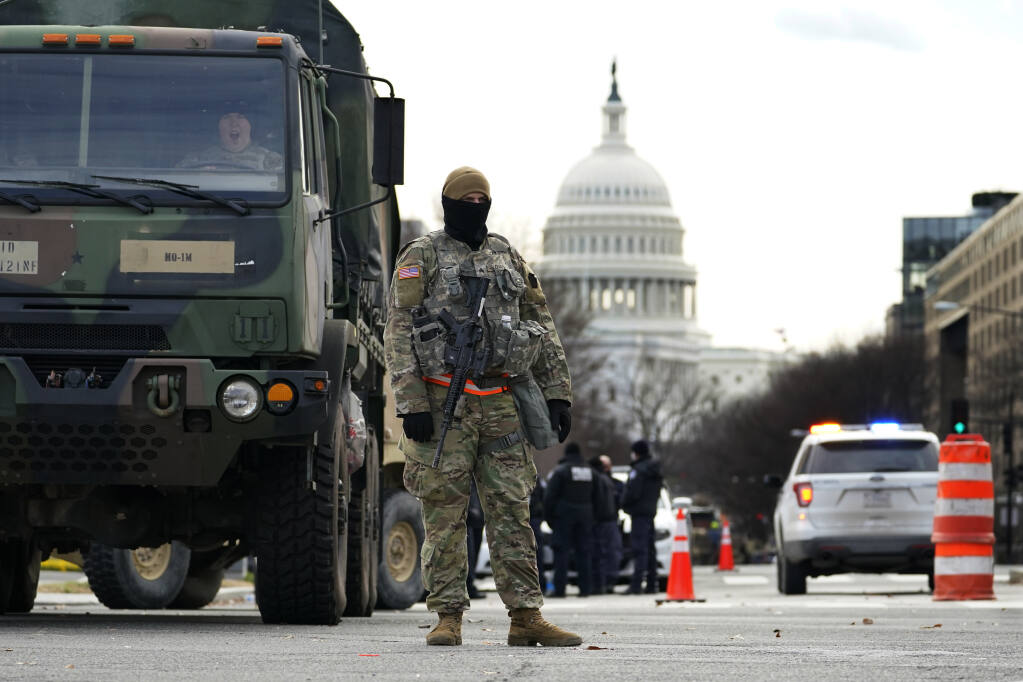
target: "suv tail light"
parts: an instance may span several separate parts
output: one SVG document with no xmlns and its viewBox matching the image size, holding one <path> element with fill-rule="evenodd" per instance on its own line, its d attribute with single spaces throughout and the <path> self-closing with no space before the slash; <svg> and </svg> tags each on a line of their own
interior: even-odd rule
<svg viewBox="0 0 1023 682">
<path fill-rule="evenodd" d="M 795 483 L 793 487 L 796 496 L 797 504 L 801 507 L 808 507 L 812 501 L 813 497 L 812 483 L 808 482 Z"/>
</svg>

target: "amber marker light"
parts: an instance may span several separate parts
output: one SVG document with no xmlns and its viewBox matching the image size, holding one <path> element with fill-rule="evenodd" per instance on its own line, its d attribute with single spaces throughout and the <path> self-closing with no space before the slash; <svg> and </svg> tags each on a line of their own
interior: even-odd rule
<svg viewBox="0 0 1023 682">
<path fill-rule="evenodd" d="M 75 42 L 76 46 L 101 46 L 101 36 L 98 34 L 75 34 Z"/>
<path fill-rule="evenodd" d="M 112 47 L 131 47 L 135 45 L 135 36 L 128 34 L 119 34 L 117 35 L 110 35 L 108 39 L 108 45 Z"/>
<path fill-rule="evenodd" d="M 815 435 L 820 434 L 829 434 L 838 433 L 842 430 L 840 425 L 836 423 L 823 423 L 821 424 L 817 424 L 810 427 L 810 433 Z"/>
<path fill-rule="evenodd" d="M 283 414 L 291 410 L 295 402 L 296 395 L 294 390 L 289 383 L 282 381 L 277 381 L 270 385 L 266 394 L 267 408 L 271 413 L 278 414 Z"/>
<path fill-rule="evenodd" d="M 303 390 L 305 394 L 312 395 L 324 395 L 328 393 L 330 386 L 329 380 L 324 378 L 305 378 L 303 384 Z"/>
<path fill-rule="evenodd" d="M 69 39 L 68 34 L 60 33 L 44 33 L 42 39 L 43 45 L 56 46 L 64 46 L 68 45 Z"/>
<path fill-rule="evenodd" d="M 280 48 L 283 44 L 283 38 L 279 36 L 260 36 L 256 40 L 257 47 L 275 47 Z"/>
</svg>

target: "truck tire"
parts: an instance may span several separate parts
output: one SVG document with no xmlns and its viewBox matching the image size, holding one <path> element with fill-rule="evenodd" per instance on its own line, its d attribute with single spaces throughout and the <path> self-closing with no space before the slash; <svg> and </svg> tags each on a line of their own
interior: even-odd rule
<svg viewBox="0 0 1023 682">
<path fill-rule="evenodd" d="M 83 569 L 88 579 L 90 587 L 100 602 L 111 609 L 163 609 L 179 594 L 187 576 L 191 552 L 188 547 L 176 541 L 153 548 L 142 547 L 132 550 L 112 547 L 96 542 L 92 542 L 85 557 Z"/>
<path fill-rule="evenodd" d="M 376 440 L 371 431 L 367 444 L 367 452 L 364 465 L 353 477 L 352 501 L 349 508 L 348 560 L 347 575 L 347 606 L 343 615 L 351 617 L 368 617 L 372 615 L 377 599 L 377 567 L 379 551 L 379 458 Z"/>
<path fill-rule="evenodd" d="M 186 578 L 180 592 L 171 602 L 167 608 L 188 610 L 199 609 L 205 606 L 214 600 L 223 582 L 225 572 L 223 568 L 205 568 L 193 573 L 191 569 L 189 574 Z"/>
<path fill-rule="evenodd" d="M 255 595 L 263 623 L 337 625 L 345 608 L 345 567 L 347 563 L 347 498 L 350 487 L 346 461 L 337 448 L 310 445 L 305 447 L 278 447 L 262 451 L 253 501 L 257 510 L 254 529 L 256 565 Z"/>
<path fill-rule="evenodd" d="M 382 608 L 405 609 L 416 603 L 424 592 L 422 573 L 420 549 L 425 539 L 425 530 L 423 522 L 421 502 L 406 491 L 398 489 L 383 490 L 381 531 L 382 549 L 378 574 L 378 603 Z"/>
<path fill-rule="evenodd" d="M 26 613 L 31 611 L 36 597 L 40 571 L 41 553 L 31 542 L 19 539 L 12 539 L 0 543 L 0 614 L 15 613 Z"/>
</svg>

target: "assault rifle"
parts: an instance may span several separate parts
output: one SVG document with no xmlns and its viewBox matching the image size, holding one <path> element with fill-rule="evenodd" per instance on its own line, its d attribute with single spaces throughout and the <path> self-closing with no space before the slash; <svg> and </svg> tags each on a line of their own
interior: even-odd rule
<svg viewBox="0 0 1023 682">
<path fill-rule="evenodd" d="M 479 380 L 489 363 L 491 352 L 488 344 L 484 343 L 485 299 L 490 282 L 488 278 L 463 276 L 462 280 L 467 290 L 469 317 L 459 323 L 449 311 L 443 308 L 437 317 L 446 328 L 452 341 L 445 346 L 445 362 L 452 366 L 452 375 L 444 403 L 443 416 L 439 440 L 432 465 L 434 469 L 438 467 L 443 445 L 468 378 Z"/>
</svg>

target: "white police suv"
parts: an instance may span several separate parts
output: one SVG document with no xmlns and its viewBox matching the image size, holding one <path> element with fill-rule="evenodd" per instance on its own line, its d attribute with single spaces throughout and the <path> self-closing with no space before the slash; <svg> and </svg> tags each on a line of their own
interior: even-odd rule
<svg viewBox="0 0 1023 682">
<path fill-rule="evenodd" d="M 768 484 L 781 488 L 773 519 L 778 552 L 777 577 L 779 591 L 784 594 L 805 594 L 807 577 L 852 572 L 926 573 L 933 590 L 933 546 L 930 541 L 938 477 L 938 438 L 918 425 L 879 423 L 867 425 L 843 425 L 834 423 L 813 425 L 799 447 L 787 479 L 767 477 Z"/>
</svg>

